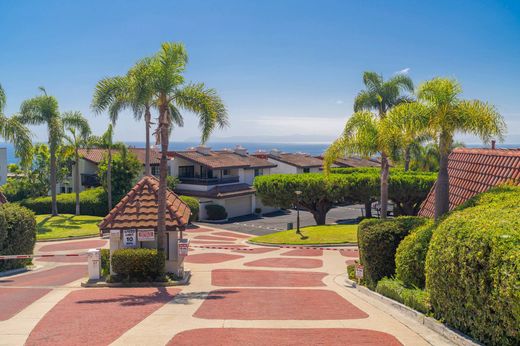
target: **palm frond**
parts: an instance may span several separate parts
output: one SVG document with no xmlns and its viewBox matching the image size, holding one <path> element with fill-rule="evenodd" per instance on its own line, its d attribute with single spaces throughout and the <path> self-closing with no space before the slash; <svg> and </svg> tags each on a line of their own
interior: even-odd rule
<svg viewBox="0 0 520 346">
<path fill-rule="evenodd" d="M 0 115 L 3 114 L 4 109 L 6 104 L 6 95 L 4 89 L 3 90 L 1 83 L 0 86 Z"/>
<path fill-rule="evenodd" d="M 64 127 L 70 130 L 78 131 L 80 137 L 86 138 L 90 135 L 91 131 L 90 126 L 87 119 L 78 111 L 73 111 L 69 112 L 62 113 L 62 122 Z"/>
<path fill-rule="evenodd" d="M 484 142 L 489 142 L 494 136 L 502 142 L 506 131 L 506 125 L 504 119 L 500 114 L 495 107 L 485 102 L 478 100 L 462 100 L 457 107 L 457 112 L 461 120 L 461 125 L 458 129 L 459 131 L 478 135 Z"/>
<path fill-rule="evenodd" d="M 361 90 L 355 98 L 354 103 L 354 111 L 357 112 L 365 110 L 370 110 L 378 107 L 379 105 L 379 100 L 376 93 L 373 93 L 367 90 Z"/>
<path fill-rule="evenodd" d="M 125 103 L 128 99 L 128 91 L 127 80 L 123 77 L 118 76 L 116 77 L 104 78 L 97 83 L 92 100 L 91 107 L 94 112 L 98 114 L 108 109 L 115 102 Z M 117 119 L 117 116 L 114 117 Z"/>
<path fill-rule="evenodd" d="M 15 149 L 15 155 L 20 158 L 22 167 L 27 167 L 30 165 L 32 158 L 32 135 L 29 129 L 20 122 L 18 117 L 7 118 L 0 115 L 0 137 L 12 143 Z"/>
</svg>

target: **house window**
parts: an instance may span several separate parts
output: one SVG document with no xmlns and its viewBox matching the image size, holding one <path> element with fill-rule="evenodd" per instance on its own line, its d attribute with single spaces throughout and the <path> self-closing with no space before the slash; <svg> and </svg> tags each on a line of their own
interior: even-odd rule
<svg viewBox="0 0 520 346">
<path fill-rule="evenodd" d="M 66 187 L 65 186 L 61 186 L 60 191 L 60 193 L 66 193 Z"/>
<path fill-rule="evenodd" d="M 179 177 L 194 177 L 194 166 L 179 166 Z"/>
<path fill-rule="evenodd" d="M 67 193 L 72 193 L 73 191 L 72 187 L 68 187 L 67 189 Z"/>
<path fill-rule="evenodd" d="M 150 166 L 152 175 L 156 176 L 157 178 L 160 174 L 160 166 L 154 165 Z"/>
<path fill-rule="evenodd" d="M 254 169 L 254 174 L 255 178 L 256 176 L 260 176 L 263 175 L 263 169 Z"/>
<path fill-rule="evenodd" d="M 209 169 L 205 166 L 200 166 L 200 177 L 203 178 L 213 178 L 213 170 Z"/>
<path fill-rule="evenodd" d="M 303 168 L 303 173 L 310 173 L 310 168 Z"/>
</svg>

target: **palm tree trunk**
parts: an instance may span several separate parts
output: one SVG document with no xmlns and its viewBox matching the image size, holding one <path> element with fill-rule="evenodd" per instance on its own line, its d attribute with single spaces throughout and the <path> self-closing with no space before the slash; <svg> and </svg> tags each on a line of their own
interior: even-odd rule
<svg viewBox="0 0 520 346">
<path fill-rule="evenodd" d="M 107 186 L 108 206 L 109 213 L 112 209 L 112 191 L 111 176 L 112 156 L 111 148 L 109 146 L 108 151 L 107 174 Z"/>
<path fill-rule="evenodd" d="M 51 202 L 52 200 L 51 207 L 51 215 L 53 216 L 58 216 L 57 202 L 56 189 L 57 185 L 56 170 L 57 170 L 56 163 L 56 146 L 52 144 L 50 146 L 50 172 Z"/>
<path fill-rule="evenodd" d="M 370 200 L 369 200 L 365 202 L 365 217 L 370 218 L 372 218 L 372 204 Z"/>
<path fill-rule="evenodd" d="M 438 178 L 436 182 L 435 191 L 435 219 L 437 220 L 449 211 L 449 185 L 448 162 L 448 158 L 451 144 L 450 141 L 445 134 L 441 134 L 439 142 L 439 169 Z"/>
<path fill-rule="evenodd" d="M 388 159 L 385 153 L 382 153 L 381 164 L 381 173 L 380 178 L 381 182 L 380 187 L 380 198 L 381 216 L 380 214 L 381 219 L 386 219 L 388 212 L 388 186 L 389 166 Z"/>
<path fill-rule="evenodd" d="M 76 208 L 75 213 L 76 215 L 80 215 L 80 194 L 79 196 L 80 190 L 80 183 L 79 178 L 80 180 L 79 165 L 79 156 L 78 149 L 76 146 L 75 151 L 75 161 L 76 161 L 74 169 L 74 186 L 76 202 Z"/>
<path fill-rule="evenodd" d="M 167 107 L 166 103 L 163 103 L 160 108 L 159 125 L 161 149 L 160 170 L 159 184 L 158 201 L 158 219 L 157 223 L 158 227 L 157 244 L 157 249 L 160 251 L 164 251 L 164 237 L 166 229 L 165 219 L 166 213 L 166 202 L 167 180 L 167 153 L 169 142 L 169 125 L 167 113 Z"/>
<path fill-rule="evenodd" d="M 150 135 L 151 117 L 150 110 L 147 106 L 145 113 L 146 138 L 145 151 L 145 175 L 151 175 L 150 162 Z"/>
<path fill-rule="evenodd" d="M 405 158 L 404 167 L 404 171 L 408 171 L 409 169 L 410 161 L 411 159 L 410 146 L 407 146 L 405 150 Z"/>
</svg>

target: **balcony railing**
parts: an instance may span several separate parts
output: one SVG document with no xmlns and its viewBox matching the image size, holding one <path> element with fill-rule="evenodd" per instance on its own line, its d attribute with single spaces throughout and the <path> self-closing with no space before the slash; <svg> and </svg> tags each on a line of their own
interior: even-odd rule
<svg viewBox="0 0 520 346">
<path fill-rule="evenodd" d="M 179 177 L 180 182 L 185 184 L 206 185 L 214 185 L 234 183 L 238 183 L 239 181 L 239 176 L 226 176 L 228 177 L 216 178 L 211 178 L 189 177 Z"/>
<path fill-rule="evenodd" d="M 99 178 L 97 174 L 81 174 L 81 185 L 87 187 L 96 187 L 101 185 L 100 182 Z"/>
</svg>

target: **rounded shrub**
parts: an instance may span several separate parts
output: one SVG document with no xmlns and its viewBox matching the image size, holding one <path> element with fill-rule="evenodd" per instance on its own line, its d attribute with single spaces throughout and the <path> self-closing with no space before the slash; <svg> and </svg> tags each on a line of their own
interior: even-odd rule
<svg viewBox="0 0 520 346">
<path fill-rule="evenodd" d="M 0 206 L 0 255 L 32 254 L 36 239 L 36 223 L 34 213 L 28 209 L 12 203 L 7 203 Z M 23 267 L 31 261 L 23 259 L 21 260 L 14 260 L 0 261 L 0 271 L 8 270 Z"/>
<path fill-rule="evenodd" d="M 180 196 L 180 199 L 187 204 L 191 211 L 191 216 L 190 214 L 189 222 L 197 221 L 199 217 L 200 204 L 198 200 L 196 198 L 188 196 Z"/>
<path fill-rule="evenodd" d="M 103 216 L 108 215 L 107 197 L 102 187 L 87 190 L 80 193 L 80 206 L 82 215 Z M 44 196 L 46 197 L 29 198 L 20 202 L 20 205 L 24 206 L 35 212 L 37 214 L 47 214 L 51 213 L 51 196 Z M 66 214 L 75 214 L 75 193 L 68 193 L 66 194 L 60 194 L 57 196 L 58 212 Z"/>
<path fill-rule="evenodd" d="M 111 261 L 114 272 L 122 279 L 128 281 L 153 281 L 159 278 L 164 274 L 165 266 L 165 257 L 163 253 L 154 249 L 136 248 L 138 249 L 120 249 L 113 252 Z"/>
<path fill-rule="evenodd" d="M 226 219 L 228 215 L 225 208 L 223 206 L 215 204 L 210 204 L 205 206 L 206 211 L 208 220 L 221 220 Z"/>
<path fill-rule="evenodd" d="M 413 287 L 424 288 L 425 282 L 425 264 L 426 256 L 433 231 L 434 226 L 432 221 L 428 221 L 426 224 L 414 230 L 402 240 L 397 249 L 395 257 L 396 269 L 396 277 L 403 282 L 404 285 L 408 287 Z"/>
<path fill-rule="evenodd" d="M 477 197 L 465 205 L 466 209 L 459 209 L 449 215 L 441 222 L 433 233 L 426 259 L 426 287 L 429 292 L 433 310 L 436 317 L 485 344 L 492 345 L 520 345 L 520 187 L 501 187 Z"/>
<path fill-rule="evenodd" d="M 380 220 L 382 219 L 365 219 L 359 224 L 358 231 L 358 241 L 360 257 L 360 261 L 364 266 L 364 277 L 368 287 L 374 289 L 378 281 L 385 277 L 392 277 L 395 273 L 395 253 L 398 246 L 402 239 L 413 229 L 424 224 L 427 219 L 416 217 L 397 217 L 399 218 Z"/>
</svg>

